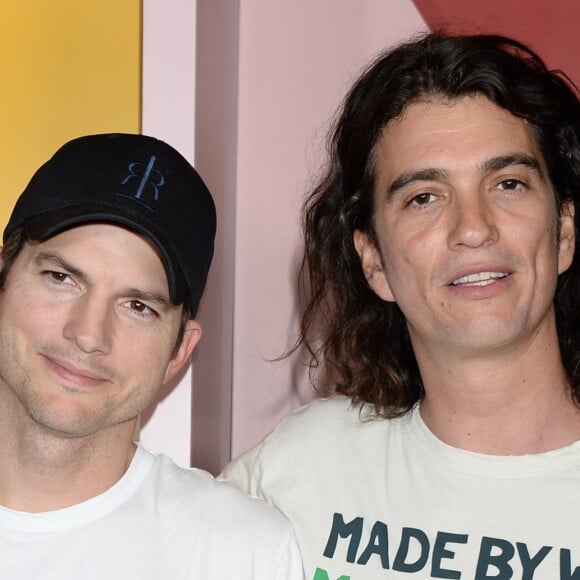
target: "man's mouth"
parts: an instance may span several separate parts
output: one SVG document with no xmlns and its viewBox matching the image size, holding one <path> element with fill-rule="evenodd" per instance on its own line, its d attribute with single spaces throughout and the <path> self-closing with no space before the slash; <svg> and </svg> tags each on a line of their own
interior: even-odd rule
<svg viewBox="0 0 580 580">
<path fill-rule="evenodd" d="M 46 355 L 42 355 L 52 370 L 65 381 L 68 381 L 79 385 L 88 386 L 98 386 L 110 380 L 102 373 L 97 373 L 88 369 L 69 362 Z"/>
<path fill-rule="evenodd" d="M 450 284 L 453 286 L 486 286 L 492 284 L 497 280 L 507 277 L 510 274 L 506 272 L 499 272 L 487 271 L 485 272 L 479 272 L 463 276 L 455 280 Z"/>
</svg>

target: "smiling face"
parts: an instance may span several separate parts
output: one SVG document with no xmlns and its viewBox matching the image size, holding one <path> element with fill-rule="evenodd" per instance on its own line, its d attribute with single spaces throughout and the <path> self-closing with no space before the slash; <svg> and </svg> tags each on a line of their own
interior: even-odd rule
<svg viewBox="0 0 580 580">
<path fill-rule="evenodd" d="M 525 122 L 480 95 L 452 102 L 434 101 L 414 103 L 408 106 L 401 117 L 387 125 L 375 152 L 376 173 L 374 207 L 374 224 L 378 248 L 361 232 L 355 232 L 354 240 L 368 283 L 383 300 L 396 302 L 406 318 L 414 349 L 419 359 L 422 352 L 443 347 L 459 351 L 480 351 L 522 344 L 543 332 L 555 333 L 553 300 L 558 274 L 570 266 L 574 249 L 574 229 L 570 206 L 565 206 L 560 220 L 544 161 L 531 129 Z"/>
<path fill-rule="evenodd" d="M 187 361 L 200 335 L 200 326 L 194 321 L 188 321 L 184 341 L 174 353 L 181 317 L 181 308 L 170 303 L 167 280 L 162 262 L 151 245 L 138 235 L 119 226 L 99 224 L 81 226 L 64 232 L 42 243 L 26 243 L 12 265 L 4 290 L 0 295 L 0 387 L 12 402 L 14 409 L 22 418 L 67 436 L 84 436 L 111 426 L 131 421 L 151 402 L 161 385 L 171 379 Z"/>
</svg>

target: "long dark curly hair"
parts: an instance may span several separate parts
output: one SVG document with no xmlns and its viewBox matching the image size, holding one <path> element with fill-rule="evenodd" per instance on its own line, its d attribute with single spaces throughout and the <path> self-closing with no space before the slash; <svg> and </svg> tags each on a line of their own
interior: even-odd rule
<svg viewBox="0 0 580 580">
<path fill-rule="evenodd" d="M 305 252 L 300 273 L 300 284 L 304 299 L 299 338 L 294 348 L 307 347 L 311 369 L 325 368 L 325 377 L 331 377 L 337 391 L 351 397 L 355 403 L 370 402 L 379 416 L 388 417 L 403 414 L 421 397 L 423 386 L 403 314 L 396 304 L 384 302 L 369 288 L 353 243 L 353 232 L 360 229 L 376 242 L 373 226 L 373 194 L 375 182 L 374 150 L 384 128 L 392 120 L 398 118 L 410 103 L 431 98 L 451 100 L 481 94 L 500 107 L 527 121 L 534 133 L 547 165 L 559 209 L 569 199 L 574 203 L 576 232 L 580 218 L 580 158 L 579 135 L 580 108 L 576 89 L 563 73 L 549 70 L 537 54 L 519 41 L 496 35 L 460 36 L 437 32 L 416 38 L 382 54 L 365 70 L 347 95 L 330 134 L 328 144 L 329 163 L 322 178 L 306 200 L 303 217 Z M 571 268 L 559 277 L 555 299 L 557 326 L 562 357 L 576 401 L 580 398 L 579 370 L 580 296 L 579 259 L 577 250 Z"/>
</svg>

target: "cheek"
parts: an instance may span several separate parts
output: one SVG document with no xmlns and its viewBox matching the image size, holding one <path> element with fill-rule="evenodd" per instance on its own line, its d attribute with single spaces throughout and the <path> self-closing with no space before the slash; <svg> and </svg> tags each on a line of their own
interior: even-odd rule
<svg viewBox="0 0 580 580">
<path fill-rule="evenodd" d="M 558 238 L 558 230 L 557 226 L 551 225 L 546 225 L 543 230 L 543 234 L 540 238 L 536 238 L 529 241 L 529 247 L 535 248 L 535 261 L 537 270 L 546 272 L 552 275 L 557 275 L 559 251 Z M 522 231 L 522 239 L 525 239 L 525 233 Z M 530 228 L 528 232 L 533 230 Z"/>
<path fill-rule="evenodd" d="M 418 295 L 423 295 L 421 280 L 421 273 L 418 267 L 416 259 L 411 255 L 400 251 L 396 252 L 383 253 L 383 266 L 385 275 L 390 291 L 394 300 L 403 311 L 407 311 L 407 304 L 414 304 Z"/>
<path fill-rule="evenodd" d="M 148 375 L 152 378 L 163 377 L 173 350 L 173 343 L 167 335 L 154 332 L 132 331 L 125 330 L 117 333 L 115 355 L 121 365 L 132 372 L 141 375 Z"/>
<path fill-rule="evenodd" d="M 35 338 L 47 328 L 53 326 L 56 316 L 53 308 L 46 304 L 30 298 L 24 293 L 16 301 L 10 298 L 14 295 L 6 296 L 6 300 L 2 301 L 1 318 L 0 324 L 10 329 L 14 333 L 23 333 L 30 336 L 30 338 Z"/>
<path fill-rule="evenodd" d="M 387 275 L 393 286 L 409 282 L 413 279 L 420 278 L 424 272 L 435 259 L 435 253 L 428 248 L 434 248 L 433 244 L 428 242 L 424 239 L 417 239 L 400 236 L 398 239 L 390 240 L 382 245 L 383 266 Z"/>
</svg>

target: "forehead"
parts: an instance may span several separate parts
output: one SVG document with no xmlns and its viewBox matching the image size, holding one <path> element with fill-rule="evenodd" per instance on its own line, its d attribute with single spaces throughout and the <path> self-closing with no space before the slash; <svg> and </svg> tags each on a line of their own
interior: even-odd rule
<svg viewBox="0 0 580 580">
<path fill-rule="evenodd" d="M 517 153 L 525 153 L 537 157 L 539 162 L 543 164 L 543 159 L 532 128 L 526 121 L 497 106 L 484 96 L 478 95 L 452 101 L 440 99 L 410 103 L 398 118 L 388 123 L 379 139 L 375 153 L 375 164 L 378 176 L 396 178 L 394 174 L 420 168 L 435 167 L 451 171 L 466 169 L 496 156 Z"/>
</svg>

